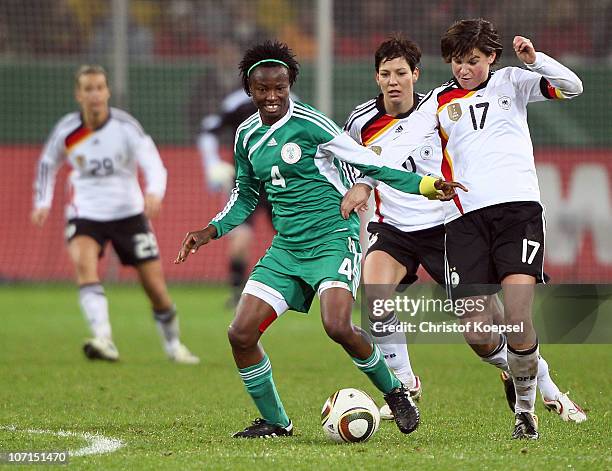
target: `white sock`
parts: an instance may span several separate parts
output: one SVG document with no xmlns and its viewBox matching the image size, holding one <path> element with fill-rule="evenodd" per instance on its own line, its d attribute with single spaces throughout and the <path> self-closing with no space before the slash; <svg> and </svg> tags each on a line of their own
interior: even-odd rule
<svg viewBox="0 0 612 471">
<path fill-rule="evenodd" d="M 541 356 L 539 356 L 538 365 L 538 371 L 537 380 L 539 389 L 543 399 L 549 400 L 555 400 L 561 393 L 557 386 L 550 377 L 548 365 L 545 359 Z"/>
<path fill-rule="evenodd" d="M 112 335 L 111 326 L 109 321 L 108 306 L 108 302 L 102 285 L 98 283 L 93 284 L 88 284 L 80 286 L 79 291 L 79 301 L 81 309 L 88 323 L 93 336 L 101 338 L 111 339 Z"/>
<path fill-rule="evenodd" d="M 179 327 L 178 318 L 174 306 L 166 310 L 158 311 L 153 311 L 155 321 L 166 351 L 168 353 L 173 352 L 178 346 L 180 342 L 179 339 Z"/>
<path fill-rule="evenodd" d="M 526 351 L 513 351 L 510 347 L 507 352 L 508 364 L 514 381 L 516 396 L 515 412 L 529 412 L 533 413 L 535 409 L 535 401 L 537 389 L 538 361 L 539 353 L 538 345 Z"/>
<path fill-rule="evenodd" d="M 409 357 L 406 338 L 404 332 L 390 331 L 379 332 L 386 326 L 394 326 L 399 325 L 399 321 L 394 313 L 383 320 L 378 320 L 375 327 L 370 321 L 370 330 L 376 343 L 380 349 L 388 366 L 396 376 L 406 387 L 411 388 L 415 386 L 416 380 L 411 365 Z"/>
<path fill-rule="evenodd" d="M 486 362 L 500 369 L 509 374 L 510 373 L 507 358 L 507 352 L 508 354 L 506 336 L 500 333 L 500 342 L 498 346 L 489 354 L 487 356 L 481 357 L 482 361 Z"/>
</svg>

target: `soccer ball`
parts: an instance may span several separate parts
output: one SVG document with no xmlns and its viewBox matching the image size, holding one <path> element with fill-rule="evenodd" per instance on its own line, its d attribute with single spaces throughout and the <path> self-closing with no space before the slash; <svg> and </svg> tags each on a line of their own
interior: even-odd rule
<svg viewBox="0 0 612 471">
<path fill-rule="evenodd" d="M 209 185 L 214 188 L 222 189 L 228 191 L 233 188 L 235 180 L 235 170 L 234 166 L 224 161 L 220 161 L 212 166 L 207 170 L 207 180 Z"/>
<path fill-rule="evenodd" d="M 366 393 L 360 390 L 352 388 L 346 388 L 336 392 L 327 399 L 323 407 L 321 415 L 322 427 L 326 434 L 332 441 L 340 443 L 347 442 L 360 442 L 367 441 L 378 429 L 380 422 L 379 409 L 371 397 Z"/>
</svg>

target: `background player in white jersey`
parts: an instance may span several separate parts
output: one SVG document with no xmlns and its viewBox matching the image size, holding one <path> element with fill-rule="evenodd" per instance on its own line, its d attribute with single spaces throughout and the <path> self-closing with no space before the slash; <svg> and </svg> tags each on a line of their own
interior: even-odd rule
<svg viewBox="0 0 612 471">
<path fill-rule="evenodd" d="M 177 313 L 167 290 L 158 253 L 157 242 L 147 219 L 159 213 L 166 186 L 166 171 L 155 145 L 136 120 L 126 112 L 109 107 L 110 91 L 105 70 L 100 65 L 84 65 L 79 68 L 75 76 L 75 97 L 82 111 L 66 115 L 56 125 L 46 143 L 40 158 L 35 185 L 34 207 L 31 217 L 34 224 L 42 226 L 48 217 L 52 201 L 56 172 L 66 159 L 72 168 L 69 178 L 72 196 L 66 208 L 68 252 L 75 268 L 81 308 L 93 335 L 83 346 L 87 358 L 114 361 L 119 360 L 119 354 L 113 342 L 107 300 L 98 273 L 98 259 L 102 256 L 107 242 L 111 242 L 122 264 L 133 266 L 152 305 L 153 313 L 168 357 L 178 363 L 194 364 L 200 361 L 180 342 Z M 146 193 L 144 198 L 138 182 L 137 174 L 138 166 L 143 170 L 146 180 Z"/>
<path fill-rule="evenodd" d="M 251 99 L 241 87 L 233 91 L 223 98 L 220 109 L 217 113 L 206 115 L 201 121 L 201 125 L 197 140 L 198 149 L 200 153 L 209 191 L 218 191 L 229 192 L 234 185 L 234 166 L 222 160 L 220 150 L 225 131 L 230 131 L 233 137 L 238 126 L 257 111 Z M 229 259 L 229 279 L 232 292 L 230 300 L 231 307 L 235 307 L 238 302 L 247 277 L 247 268 L 253 240 L 253 214 L 244 224 L 238 227 L 231 233 L 228 251 Z M 271 207 L 265 198 L 265 193 L 262 191 L 258 208 L 266 214 L 267 218 L 271 220 Z"/>
<path fill-rule="evenodd" d="M 417 269 L 421 264 L 436 283 L 444 285 L 444 213 L 442 204 L 399 192 L 383 183 L 364 178 L 357 178 L 356 183 L 344 197 L 342 207 L 345 218 L 354 207 L 360 207 L 367 202 L 371 191 L 371 186 L 375 186 L 375 213 L 367 228 L 373 238 L 365 259 L 363 275 L 364 287 L 370 310 L 375 299 L 390 298 L 395 290 L 402 290 L 417 280 Z M 344 129 L 360 144 L 381 149 L 392 143 L 399 133 L 411 133 L 409 116 L 424 96 L 413 92 L 419 76 L 420 49 L 416 44 L 400 35 L 394 35 L 380 45 L 375 54 L 376 81 L 382 92 L 379 96 L 356 107 L 349 117 Z M 413 372 L 404 333 L 387 330 L 371 330 L 389 366 L 408 389 L 415 400 L 421 396 L 421 380 Z M 538 366 L 538 385 L 545 405 L 559 413 L 564 420 L 582 421 L 587 417 L 566 395 L 561 393 L 550 377 L 547 362 L 540 356 Z M 509 405 L 514 412 L 515 397 L 514 384 L 508 374 L 506 339 L 502 334 L 495 343 L 474 343 L 469 346 L 485 361 L 501 369 Z M 433 135 L 428 145 L 402 163 L 420 173 L 438 173 L 442 162 L 440 137 Z M 493 316 L 492 322 L 499 323 L 503 320 L 503 308 L 495 295 L 488 306 Z M 399 321 L 393 312 L 386 317 L 376 317 L 378 325 L 397 325 Z M 388 406 L 382 406 L 381 417 L 391 419 Z M 566 415 L 572 409 L 576 409 L 576 415 Z"/>
<path fill-rule="evenodd" d="M 340 170 L 339 160 L 350 162 L 363 172 L 408 192 L 436 197 L 451 198 L 457 185 L 383 166 L 374 153 L 358 145 L 325 116 L 310 106 L 290 100 L 289 92 L 298 74 L 298 64 L 287 44 L 266 42 L 249 48 L 240 64 L 244 87 L 259 110 L 237 129 L 234 151 L 237 173 L 236 186 L 226 207 L 204 229 L 187 233 L 175 262 L 181 263 L 201 246 L 225 234 L 244 221 L 255 208 L 262 183 L 273 209 L 273 224 L 278 233 L 266 253 L 254 269 L 247 283 L 228 333 L 236 365 L 247 390 L 263 417 L 233 436 L 243 438 L 271 437 L 292 435 L 293 426 L 285 411 L 273 381 L 270 362 L 259 341 L 266 328 L 279 316 L 290 309 L 307 313 L 316 293 L 320 295 L 322 320 L 327 335 L 344 348 L 358 368 L 363 371 L 383 394 L 393 413 L 398 428 L 405 434 L 415 430 L 419 422 L 418 411 L 400 381 L 389 371 L 377 347 L 369 342 L 365 333 L 351 322 L 352 305 L 360 276 L 359 222 L 355 213 L 346 221 L 339 214 L 339 205 L 348 185 Z"/>
<path fill-rule="evenodd" d="M 470 188 L 470 192 L 456 196 L 445 212 L 447 275 L 447 287 L 454 298 L 492 294 L 503 288 L 505 323 L 522 326 L 522 332 L 508 334 L 507 359 L 516 390 L 514 438 L 538 439 L 537 418 L 534 413 L 538 364 L 538 343 L 531 316 L 535 282 L 543 281 L 544 222 L 530 136 L 526 118 L 526 106 L 530 102 L 559 98 L 572 98 L 582 93 L 582 83 L 574 73 L 553 59 L 535 50 L 530 40 L 521 36 L 514 37 L 513 46 L 517 56 L 529 70 L 509 66 L 494 73 L 490 69 L 500 57 L 502 48 L 497 32 L 491 23 L 483 19 L 461 20 L 451 26 L 441 39 L 442 56 L 451 66 L 454 79 L 429 93 L 414 112 L 414 136 L 405 133 L 389 151 L 409 155 L 420 148 L 413 139 L 437 129 L 441 139 L 443 156 L 442 173 L 447 178 L 458 178 Z M 466 320 L 478 319 L 477 313 L 472 312 Z"/>
</svg>

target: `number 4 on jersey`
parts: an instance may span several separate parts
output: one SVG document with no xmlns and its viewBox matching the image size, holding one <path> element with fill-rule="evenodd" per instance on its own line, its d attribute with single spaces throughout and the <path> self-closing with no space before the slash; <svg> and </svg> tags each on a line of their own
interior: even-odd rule
<svg viewBox="0 0 612 471">
<path fill-rule="evenodd" d="M 339 269 L 338 268 L 338 273 L 346 276 L 349 281 L 353 280 L 352 279 L 352 264 L 350 259 L 348 258 L 344 258 Z"/>
<path fill-rule="evenodd" d="M 271 171 L 271 181 L 272 185 L 277 186 L 284 188 L 286 187 L 286 183 L 284 178 L 281 174 L 278 166 L 274 165 L 276 166 L 272 166 Z"/>
</svg>

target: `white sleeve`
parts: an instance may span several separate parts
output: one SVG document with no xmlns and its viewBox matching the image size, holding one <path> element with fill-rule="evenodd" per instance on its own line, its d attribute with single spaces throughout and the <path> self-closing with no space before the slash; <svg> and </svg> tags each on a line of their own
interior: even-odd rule
<svg viewBox="0 0 612 471">
<path fill-rule="evenodd" d="M 165 195 L 167 179 L 167 171 L 162 162 L 158 149 L 150 136 L 142 132 L 134 127 L 130 127 L 128 132 L 130 148 L 144 174 L 146 183 L 145 190 L 145 194 L 152 194 L 161 198 Z"/>
<path fill-rule="evenodd" d="M 512 77 L 516 87 L 523 95 L 527 97 L 528 102 L 542 101 L 546 99 L 571 99 L 581 94 L 583 90 L 583 86 L 579 77 L 568 68 L 549 56 L 541 52 L 536 52 L 536 61 L 532 64 L 525 64 L 530 72 L 520 69 L 516 69 Z"/>
<path fill-rule="evenodd" d="M 360 183 L 365 184 L 371 188 L 374 189 L 378 186 L 379 182 L 379 181 L 365 175 L 361 176 L 355 180 L 355 184 Z"/>
<path fill-rule="evenodd" d="M 65 157 L 65 151 L 64 136 L 60 128 L 60 124 L 58 123 L 48 138 L 43 149 L 37 166 L 36 177 L 34 184 L 34 209 L 44 208 L 50 208 L 52 203 L 57 171 Z"/>
<path fill-rule="evenodd" d="M 424 99 L 420 102 L 416 110 L 409 116 L 404 127 L 405 131 L 401 134 L 388 145 L 384 147 L 381 156 L 383 162 L 392 163 L 392 165 L 401 167 L 408 161 L 411 155 L 420 155 L 423 149 L 429 148 L 431 139 L 435 139 L 438 131 L 437 102 L 435 90 L 428 93 Z"/>
<path fill-rule="evenodd" d="M 351 175 L 348 178 L 351 184 L 363 183 L 367 185 L 373 189 L 377 186 L 379 182 L 371 177 L 362 174 L 352 167 L 348 167 L 344 174 L 348 173 L 352 169 Z M 359 127 L 355 125 L 355 121 L 353 121 L 353 125 L 347 128 L 346 126 L 351 122 L 351 118 L 354 112 L 349 116 L 345 125 L 345 130 L 348 135 L 358 144 L 363 145 L 361 138 L 361 133 Z M 344 168 L 348 166 L 348 164 L 343 164 Z"/>
<path fill-rule="evenodd" d="M 222 118 L 218 115 L 207 115 L 202 121 L 202 132 L 198 135 L 197 142 L 198 150 L 199 150 L 204 170 L 212 168 L 216 164 L 218 164 L 221 160 L 219 152 L 219 140 L 216 134 L 211 131 L 220 125 Z"/>
</svg>

